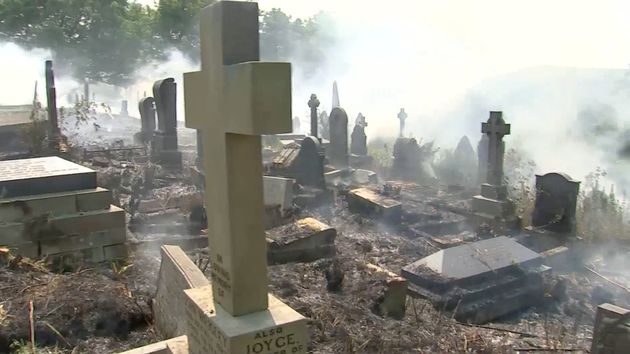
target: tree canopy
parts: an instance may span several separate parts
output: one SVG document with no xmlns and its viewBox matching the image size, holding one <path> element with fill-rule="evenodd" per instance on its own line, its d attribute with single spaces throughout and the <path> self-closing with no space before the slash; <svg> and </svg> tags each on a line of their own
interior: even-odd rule
<svg viewBox="0 0 630 354">
<path fill-rule="evenodd" d="M 168 49 L 175 48 L 194 60 L 198 60 L 199 43 L 198 24 L 198 14 L 201 9 L 215 0 L 158 0 L 156 7 L 144 6 L 128 0 L 0 0 L 0 40 L 10 41 L 29 48 L 43 48 L 52 50 L 56 68 L 79 79 L 86 78 L 111 84 L 123 86 L 129 83 L 135 70 L 151 60 L 164 58 Z M 277 8 L 267 12 L 261 12 L 261 57 L 265 60 L 288 60 L 299 61 L 312 69 L 324 59 L 322 43 L 331 41 L 320 24 L 321 15 L 306 20 L 293 19 Z"/>
</svg>

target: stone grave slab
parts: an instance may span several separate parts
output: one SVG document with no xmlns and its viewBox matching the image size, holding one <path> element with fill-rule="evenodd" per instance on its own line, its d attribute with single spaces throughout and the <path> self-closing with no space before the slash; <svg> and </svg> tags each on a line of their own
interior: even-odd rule
<svg viewBox="0 0 630 354">
<path fill-rule="evenodd" d="M 401 275 L 409 281 L 409 290 L 412 295 L 427 298 L 438 308 L 457 311 L 454 315 L 458 320 L 476 323 L 483 323 L 537 303 L 542 300 L 544 292 L 542 275 L 551 268 L 542 265 L 542 257 L 537 253 L 504 236 L 501 236 L 439 251 L 402 268 Z"/>
<path fill-rule="evenodd" d="M 185 290 L 186 298 L 185 316 L 188 324 L 187 334 L 190 345 L 190 354 L 256 353 L 306 353 L 309 340 L 309 336 L 305 318 L 272 295 L 268 294 L 268 309 L 236 317 L 232 316 L 221 307 L 214 304 L 212 286 L 207 286 Z"/>
<path fill-rule="evenodd" d="M 294 179 L 288 178 L 268 176 L 263 176 L 263 192 L 265 205 L 280 205 L 282 211 L 290 210 L 293 206 L 293 198 L 294 194 L 293 192 L 295 181 Z"/>
<path fill-rule="evenodd" d="M 165 338 L 175 337 L 181 335 L 186 334 L 187 326 L 185 316 L 183 316 L 185 308 L 185 295 L 183 291 L 187 289 L 206 286 L 210 284 L 209 280 L 184 252 L 181 248 L 177 246 L 166 245 L 161 247 L 161 263 L 158 278 L 156 295 L 152 302 L 152 306 L 154 314 L 156 327 L 161 335 Z"/>
<path fill-rule="evenodd" d="M 73 191 L 78 190 L 93 189 L 97 188 L 96 179 L 96 172 L 93 170 L 58 157 L 41 157 L 37 158 L 4 161 L 0 161 L 0 198 L 6 198 Z"/>
<path fill-rule="evenodd" d="M 353 190 L 348 193 L 348 204 L 350 211 L 362 214 L 369 217 L 374 217 L 378 219 L 390 222 L 397 222 L 400 220 L 402 213 L 402 204 L 398 201 L 379 194 L 371 189 L 363 188 L 359 188 Z"/>
<path fill-rule="evenodd" d="M 379 183 L 378 182 L 378 178 L 377 174 L 373 171 L 362 169 L 357 169 L 353 171 L 352 176 L 353 182 L 360 185 L 371 184 Z"/>
<path fill-rule="evenodd" d="M 336 250 L 334 242 L 337 235 L 337 230 L 314 218 L 305 218 L 290 224 L 281 226 L 267 231 L 268 257 L 269 264 L 280 264 L 292 262 L 307 262 L 322 258 L 334 257 Z"/>
</svg>

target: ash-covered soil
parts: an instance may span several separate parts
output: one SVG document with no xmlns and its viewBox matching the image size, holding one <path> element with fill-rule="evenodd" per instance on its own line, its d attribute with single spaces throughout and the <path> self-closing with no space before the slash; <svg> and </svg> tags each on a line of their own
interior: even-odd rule
<svg viewBox="0 0 630 354">
<path fill-rule="evenodd" d="M 372 275 L 365 268 L 365 263 L 371 263 L 396 273 L 404 266 L 437 250 L 420 238 L 405 236 L 393 227 L 385 226 L 349 213 L 341 201 L 332 218 L 304 212 L 299 217 L 313 216 L 336 228 L 338 256 L 335 260 L 321 260 L 310 263 L 270 266 L 271 291 L 300 313 L 311 318 L 312 353 L 517 353 L 517 349 L 563 349 L 586 353 L 590 346 L 596 304 L 610 301 L 622 306 L 630 305 L 628 293 L 585 270 L 554 275 L 550 280 L 546 304 L 483 326 L 471 326 L 459 323 L 423 299 L 408 299 L 406 315 L 402 320 L 382 318 L 373 311 L 382 278 Z M 12 341 L 28 342 L 30 337 L 29 302 L 33 301 L 33 321 L 37 346 L 58 347 L 58 353 L 115 353 L 160 340 L 153 329 L 149 302 L 154 293 L 159 267 L 159 252 L 154 246 L 142 253 L 141 245 L 131 259 L 129 268 L 107 265 L 61 274 L 51 273 L 37 263 L 16 260 L 0 263 L 0 353 L 7 353 Z M 188 252 L 198 264 L 206 264 L 207 249 Z M 335 286 L 328 287 L 326 273 L 337 274 Z"/>
</svg>

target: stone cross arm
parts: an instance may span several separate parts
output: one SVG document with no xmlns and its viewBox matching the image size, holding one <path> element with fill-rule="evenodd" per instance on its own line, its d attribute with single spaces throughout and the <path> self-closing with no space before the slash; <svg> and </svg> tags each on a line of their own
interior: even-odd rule
<svg viewBox="0 0 630 354">
<path fill-rule="evenodd" d="M 223 66 L 221 80 L 213 79 L 204 71 L 185 73 L 184 77 L 186 118 L 186 127 L 199 129 L 210 135 L 219 132 L 249 135 L 259 135 L 287 133 L 292 131 L 291 120 L 291 100 L 291 67 L 289 63 L 250 62 Z"/>
<path fill-rule="evenodd" d="M 502 136 L 510 134 L 510 124 L 506 124 L 502 116 L 502 112 L 496 112 L 492 111 L 494 112 L 490 112 L 490 117 L 487 122 L 482 123 L 482 133 L 491 135 L 495 135 Z"/>
</svg>

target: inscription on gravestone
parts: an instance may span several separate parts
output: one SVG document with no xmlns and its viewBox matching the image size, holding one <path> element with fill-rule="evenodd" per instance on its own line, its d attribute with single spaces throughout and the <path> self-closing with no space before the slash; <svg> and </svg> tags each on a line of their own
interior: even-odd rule
<svg viewBox="0 0 630 354">
<path fill-rule="evenodd" d="M 71 191 L 76 190 L 96 188 L 96 172 L 90 169 L 55 156 L 29 159 L 0 161 L 0 198 L 4 198 Z"/>
</svg>

